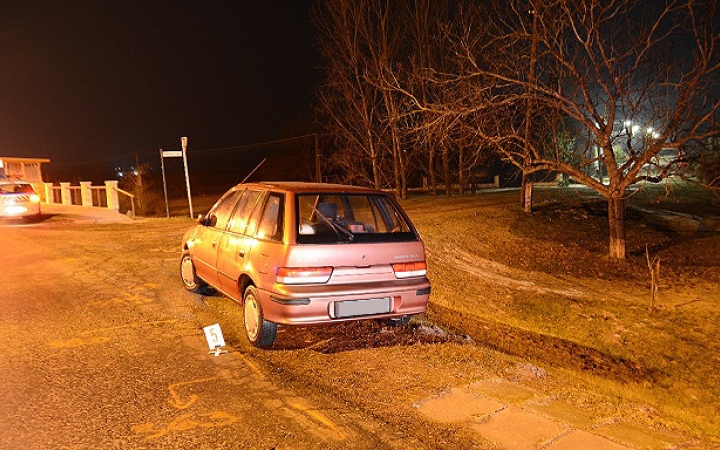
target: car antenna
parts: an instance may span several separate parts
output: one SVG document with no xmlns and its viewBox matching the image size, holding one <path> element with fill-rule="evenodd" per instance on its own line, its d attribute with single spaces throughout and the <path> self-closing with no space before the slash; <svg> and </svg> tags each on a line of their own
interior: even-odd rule
<svg viewBox="0 0 720 450">
<path fill-rule="evenodd" d="M 246 182 L 248 178 L 254 174 L 266 160 L 267 158 L 265 157 L 241 182 L 241 184 Z"/>
</svg>

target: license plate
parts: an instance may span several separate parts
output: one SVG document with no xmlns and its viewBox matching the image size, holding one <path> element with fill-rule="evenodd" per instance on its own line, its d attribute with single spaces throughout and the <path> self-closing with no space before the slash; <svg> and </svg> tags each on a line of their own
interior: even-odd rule
<svg viewBox="0 0 720 450">
<path fill-rule="evenodd" d="M 358 316 L 382 314 L 389 313 L 390 311 L 390 298 L 380 298 L 376 299 L 354 300 L 334 302 L 334 318 L 342 318 Z"/>
</svg>

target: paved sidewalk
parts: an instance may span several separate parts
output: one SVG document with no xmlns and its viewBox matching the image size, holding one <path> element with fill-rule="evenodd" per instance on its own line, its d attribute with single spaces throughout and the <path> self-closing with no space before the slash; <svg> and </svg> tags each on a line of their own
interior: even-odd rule
<svg viewBox="0 0 720 450">
<path fill-rule="evenodd" d="M 117 211 L 101 207 L 87 207 L 76 205 L 48 204 L 43 203 L 41 206 L 41 213 L 45 216 L 61 216 L 65 219 L 69 219 L 73 221 L 82 222 L 107 223 L 129 222 L 133 220 L 128 216 Z"/>
<path fill-rule="evenodd" d="M 661 450 L 683 447 L 688 443 L 680 436 L 658 432 L 635 424 L 616 422 L 610 418 L 593 416 L 590 412 L 579 409 L 558 399 L 546 397 L 534 390 L 517 383 L 504 380 L 488 380 L 457 388 L 453 388 L 442 395 L 428 399 L 419 405 L 419 410 L 432 420 L 448 423 L 463 424 L 490 441 L 508 450 L 632 450 L 636 449 Z"/>
</svg>

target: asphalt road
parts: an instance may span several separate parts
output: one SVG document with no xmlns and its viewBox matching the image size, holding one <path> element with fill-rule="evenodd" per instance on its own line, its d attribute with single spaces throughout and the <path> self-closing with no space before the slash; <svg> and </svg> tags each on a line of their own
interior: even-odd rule
<svg viewBox="0 0 720 450">
<path fill-rule="evenodd" d="M 166 249 L 156 249 L 139 257 L 123 242 L 96 243 L 72 223 L 58 222 L 0 228 L 0 449 L 129 449 L 152 448 L 176 449 L 392 448 L 393 435 L 382 435 L 371 419 L 335 403 L 331 397 L 315 392 L 301 392 L 290 381 L 286 382 L 250 354 L 231 348 L 230 353 L 218 356 L 208 354 L 207 342 L 192 310 L 192 299 L 177 284 L 155 279 L 155 267 L 172 263 L 178 256 Z"/>
</svg>

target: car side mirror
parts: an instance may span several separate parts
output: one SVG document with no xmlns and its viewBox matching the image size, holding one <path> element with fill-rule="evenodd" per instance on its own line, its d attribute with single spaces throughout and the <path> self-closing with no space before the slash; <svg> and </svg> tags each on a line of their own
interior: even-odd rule
<svg viewBox="0 0 720 450">
<path fill-rule="evenodd" d="M 197 219 L 197 223 L 203 226 L 207 226 L 212 227 L 217 223 L 217 217 L 213 215 L 207 215 L 199 214 Z"/>
<path fill-rule="evenodd" d="M 200 214 L 197 219 L 197 223 L 203 226 L 209 227 L 213 227 L 216 225 L 217 221 L 217 217 L 214 215 L 207 215 L 207 216 Z"/>
</svg>

